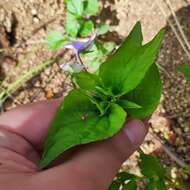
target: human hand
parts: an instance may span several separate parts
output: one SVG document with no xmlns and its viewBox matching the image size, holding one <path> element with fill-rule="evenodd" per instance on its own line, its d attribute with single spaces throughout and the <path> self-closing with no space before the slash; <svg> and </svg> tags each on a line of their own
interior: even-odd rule
<svg viewBox="0 0 190 190">
<path fill-rule="evenodd" d="M 61 100 L 51 100 L 22 106 L 5 113 L 0 116 L 0 190 L 53 190 L 51 189 L 59 190 L 107 190 L 111 182 L 121 165 L 140 145 L 142 143 L 147 132 L 146 128 L 141 121 L 131 119 L 127 121 L 124 128 L 116 135 L 110 139 L 103 141 L 81 146 L 67 152 L 60 158 L 58 162 L 48 169 L 43 171 L 40 171 L 37 166 L 41 155 L 43 142 L 47 134 L 48 129 L 54 116 L 56 110 Z"/>
</svg>

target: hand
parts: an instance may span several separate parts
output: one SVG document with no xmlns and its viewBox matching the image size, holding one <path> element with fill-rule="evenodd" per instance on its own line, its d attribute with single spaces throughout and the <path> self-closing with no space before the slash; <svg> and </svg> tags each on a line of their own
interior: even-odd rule
<svg viewBox="0 0 190 190">
<path fill-rule="evenodd" d="M 72 190 L 107 190 L 111 182 L 121 165 L 140 145 L 143 141 L 147 131 L 142 121 L 131 119 L 127 121 L 125 127 L 116 135 L 111 139 L 82 146 L 74 150 L 67 153 L 67 155 L 63 154 L 62 158 L 52 167 L 40 172 L 37 166 L 42 150 L 42 145 L 47 132 L 56 110 L 61 100 L 51 100 L 22 106 L 5 113 L 0 116 L 0 190 L 7 190 Z"/>
</svg>

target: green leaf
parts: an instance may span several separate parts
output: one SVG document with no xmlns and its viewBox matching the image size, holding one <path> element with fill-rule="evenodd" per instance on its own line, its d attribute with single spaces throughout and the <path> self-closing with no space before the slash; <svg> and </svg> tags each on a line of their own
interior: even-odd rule
<svg viewBox="0 0 190 190">
<path fill-rule="evenodd" d="M 122 189 L 123 190 L 136 190 L 137 188 L 137 186 L 136 181 L 133 180 L 129 182 L 125 185 L 124 186 Z"/>
<path fill-rule="evenodd" d="M 101 64 L 101 63 L 105 61 L 108 55 L 116 46 L 117 45 L 113 42 L 107 42 L 101 43 L 96 41 L 96 42 L 92 48 L 91 47 L 91 52 L 86 55 L 85 58 L 87 59 L 86 63 L 91 72 L 96 72 Z"/>
<path fill-rule="evenodd" d="M 163 178 L 165 177 L 165 170 L 164 168 L 156 157 L 152 155 L 141 154 L 140 157 L 141 161 L 140 164 L 140 168 L 143 175 L 150 179 L 154 179 Z"/>
<path fill-rule="evenodd" d="M 109 53 L 114 50 L 115 46 L 116 48 L 116 43 L 114 42 L 104 42 L 103 46 L 105 50 L 105 53 Z"/>
<path fill-rule="evenodd" d="M 142 40 L 143 40 L 140 23 L 138 22 L 135 26 L 132 31 L 124 42 L 114 55 L 109 58 L 105 63 L 101 65 L 100 70 L 100 76 L 103 80 L 105 86 L 111 88 L 115 94 L 121 95 L 131 91 L 138 86 L 143 79 L 146 73 L 154 62 L 158 53 L 163 37 L 164 33 L 163 29 L 159 32 L 153 40 L 143 46 L 142 45 Z"/>
<path fill-rule="evenodd" d="M 138 22 L 134 27 L 130 34 L 129 35 L 120 47 L 113 56 L 110 57 L 106 62 L 101 65 L 100 70 L 100 75 L 102 78 L 106 86 L 109 86 L 113 88 L 114 91 L 116 89 L 120 87 L 116 87 L 117 85 L 121 86 L 121 76 L 124 75 L 122 71 L 126 66 L 126 64 L 131 58 L 134 53 L 136 53 L 137 49 L 141 46 L 143 38 L 141 30 L 141 24 Z"/>
<path fill-rule="evenodd" d="M 49 33 L 47 37 L 46 41 L 50 49 L 56 49 L 60 48 L 61 44 L 62 46 L 66 40 L 64 36 L 60 33 L 56 31 L 53 31 Z"/>
<path fill-rule="evenodd" d="M 72 14 L 77 17 L 78 17 L 82 16 L 83 10 L 84 9 L 83 5 L 83 1 L 81 0 L 69 0 L 66 2 L 67 6 L 67 10 Z"/>
<path fill-rule="evenodd" d="M 86 0 L 84 4 L 85 4 L 84 7 L 84 14 L 86 14 L 88 16 L 94 16 L 99 12 L 99 8 L 100 8 L 98 0 Z"/>
<path fill-rule="evenodd" d="M 101 60 L 103 56 L 104 58 L 104 56 L 100 50 L 97 46 L 96 42 L 92 47 L 91 50 L 91 52 L 86 55 L 88 56 L 85 56 L 87 60 L 86 65 L 87 63 L 87 66 L 91 72 L 96 72 L 98 69 L 101 63 L 100 58 Z"/>
<path fill-rule="evenodd" d="M 86 72 L 82 72 L 74 74 L 75 79 L 77 84 L 78 84 L 81 89 L 87 90 L 94 89 L 100 82 L 100 80 L 97 75 Z"/>
<path fill-rule="evenodd" d="M 153 181 L 149 181 L 144 190 L 156 190 L 156 186 L 154 181 L 152 180 Z"/>
<path fill-rule="evenodd" d="M 109 24 L 100 24 L 102 25 L 98 26 L 97 30 L 97 34 L 100 35 L 106 34 L 109 30 L 110 26 Z"/>
<path fill-rule="evenodd" d="M 128 109 L 139 109 L 143 107 L 131 101 L 127 100 L 120 100 L 119 102 L 119 106 L 120 104 L 123 108 Z"/>
<path fill-rule="evenodd" d="M 93 22 L 89 20 L 89 21 L 84 22 L 84 25 L 83 23 L 82 27 L 79 32 L 82 37 L 87 37 L 88 36 L 93 32 L 94 28 L 94 23 Z"/>
<path fill-rule="evenodd" d="M 189 175 L 190 173 L 190 164 L 188 164 L 184 169 Z"/>
<path fill-rule="evenodd" d="M 160 179 L 156 181 L 156 184 L 157 190 L 167 190 L 168 189 L 166 185 L 164 180 L 162 179 Z"/>
<path fill-rule="evenodd" d="M 120 182 L 115 180 L 116 181 L 113 181 L 108 190 L 119 190 L 121 185 Z"/>
<path fill-rule="evenodd" d="M 80 26 L 79 22 L 76 17 L 72 15 L 72 14 L 68 12 L 67 14 L 66 23 L 66 27 L 65 25 L 66 29 L 66 32 L 69 36 L 74 37 L 76 37 L 80 28 Z"/>
<path fill-rule="evenodd" d="M 130 101 L 132 101 L 141 106 L 141 108 L 128 108 L 127 111 L 132 117 L 139 118 L 143 119 L 144 118 L 148 117 L 156 108 L 160 101 L 161 94 L 162 90 L 162 86 L 159 72 L 157 67 L 154 63 L 150 68 L 146 74 L 144 78 L 138 86 L 132 91 L 123 97 L 124 98 Z"/>
<path fill-rule="evenodd" d="M 139 177 L 135 175 L 127 172 L 121 172 L 117 174 L 117 179 L 121 182 L 123 183 L 127 180 L 135 180 Z"/>
<path fill-rule="evenodd" d="M 106 112 L 107 110 L 110 106 L 111 105 L 106 103 L 106 104 L 105 106 L 104 102 L 100 102 L 96 99 L 90 96 L 88 96 L 89 100 L 96 106 L 100 113 L 99 116 L 103 116 Z"/>
<path fill-rule="evenodd" d="M 177 67 L 178 70 L 182 73 L 183 73 L 189 83 L 190 81 L 190 66 L 186 65 L 181 65 Z"/>
<path fill-rule="evenodd" d="M 56 116 L 49 131 L 48 136 L 46 140 L 44 149 L 43 157 L 40 163 L 40 167 L 42 168 L 46 167 L 61 154 L 65 151 L 77 145 L 86 144 L 92 142 L 103 140 L 111 137 L 119 131 L 122 127 L 126 119 L 126 114 L 124 110 L 118 105 L 113 103 L 110 108 L 106 115 L 100 117 L 98 113 L 99 111 L 89 99 L 88 97 L 76 90 L 72 90 L 66 98 L 65 96 L 64 102 L 60 106 L 56 114 Z"/>
</svg>

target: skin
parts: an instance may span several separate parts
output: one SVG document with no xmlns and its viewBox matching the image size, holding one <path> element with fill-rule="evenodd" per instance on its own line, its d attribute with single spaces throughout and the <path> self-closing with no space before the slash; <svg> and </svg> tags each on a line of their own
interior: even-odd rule
<svg viewBox="0 0 190 190">
<path fill-rule="evenodd" d="M 122 164 L 142 143 L 146 135 L 147 131 L 145 125 L 141 121 L 131 119 L 127 121 L 124 128 L 116 135 L 111 139 L 78 147 L 62 155 L 60 159 L 47 169 L 42 171 L 38 169 L 37 164 L 41 155 L 43 142 L 60 101 L 61 100 L 51 100 L 22 106 L 14 109 L 1 115 L 0 118 L 0 189 L 5 190 L 39 190 L 43 189 L 50 190 L 54 189 L 59 190 L 67 189 L 70 190 L 107 190 L 112 180 Z"/>
</svg>

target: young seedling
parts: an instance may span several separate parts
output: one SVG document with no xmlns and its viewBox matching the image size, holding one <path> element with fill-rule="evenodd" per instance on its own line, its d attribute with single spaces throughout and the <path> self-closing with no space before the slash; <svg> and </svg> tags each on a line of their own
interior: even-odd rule
<svg viewBox="0 0 190 190">
<path fill-rule="evenodd" d="M 65 0 L 66 8 L 66 20 L 65 31 L 64 35 L 57 31 L 50 32 L 47 38 L 47 43 L 50 49 L 54 50 L 58 49 L 64 45 L 68 48 L 70 43 L 75 43 L 77 38 L 77 43 L 78 43 L 78 38 L 88 38 L 92 33 L 98 35 L 105 35 L 109 30 L 109 24 L 104 23 L 98 24 L 90 17 L 94 16 L 98 16 L 101 10 L 100 2 L 97 0 Z M 85 56 L 89 70 L 93 71 L 97 71 L 100 65 L 100 63 L 104 62 L 107 56 L 116 46 L 116 45 L 113 41 L 103 42 L 99 40 L 94 43 L 90 52 L 86 51 L 81 54 L 82 59 Z M 77 57 L 77 61 L 81 61 L 80 57 Z M 74 44 L 76 48 L 76 45 L 81 45 L 79 44 Z"/>
<path fill-rule="evenodd" d="M 40 167 L 45 168 L 60 155 L 65 151 L 75 146 L 85 144 L 110 138 L 121 130 L 128 116 L 143 119 L 149 116 L 156 108 L 159 102 L 161 94 L 161 82 L 158 68 L 154 62 L 159 51 L 164 34 L 164 29 L 161 30 L 148 44 L 142 45 L 143 38 L 141 28 L 141 24 L 138 22 L 134 27 L 129 35 L 115 53 L 106 60 L 100 67 L 97 74 L 93 74 L 86 71 L 82 71 L 78 73 L 73 74 L 75 84 L 75 88 L 66 96 L 58 109 L 47 136 L 44 146 L 43 156 L 40 162 Z"/>
<path fill-rule="evenodd" d="M 168 189 L 166 184 L 165 181 L 167 181 L 166 170 L 155 156 L 151 155 L 146 155 L 148 154 L 141 153 L 140 158 L 140 168 L 142 176 L 138 176 L 127 172 L 121 172 L 117 174 L 116 178 L 112 183 L 109 189 L 110 190 L 137 190 L 137 183 L 142 182 L 146 182 L 146 185 L 144 190 L 166 190 Z"/>
</svg>

